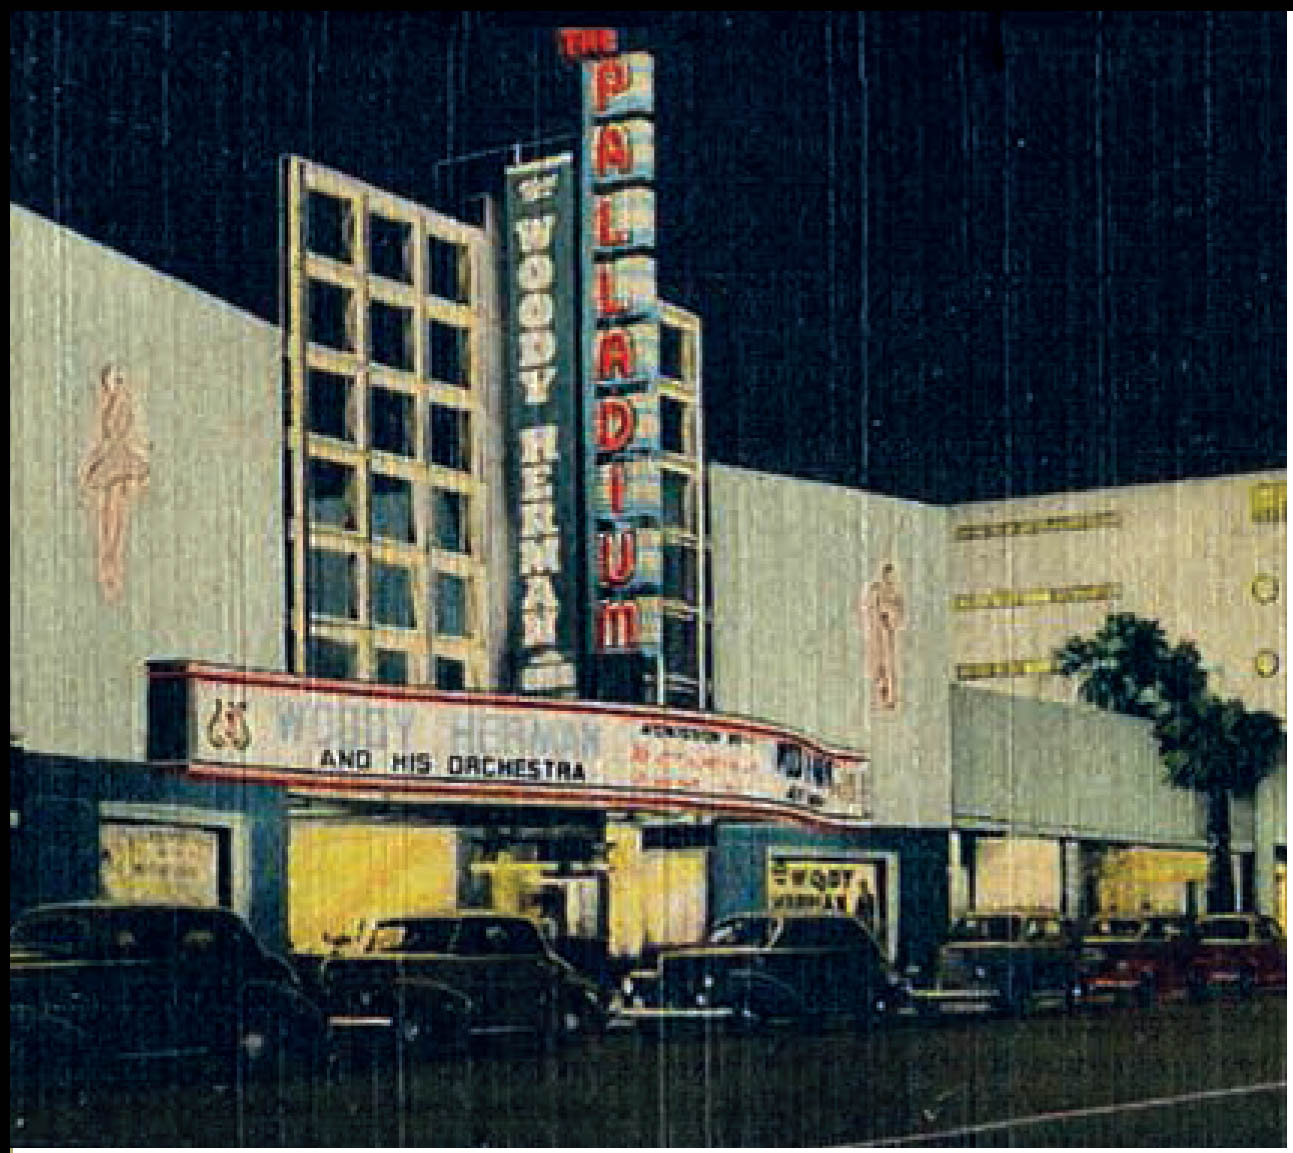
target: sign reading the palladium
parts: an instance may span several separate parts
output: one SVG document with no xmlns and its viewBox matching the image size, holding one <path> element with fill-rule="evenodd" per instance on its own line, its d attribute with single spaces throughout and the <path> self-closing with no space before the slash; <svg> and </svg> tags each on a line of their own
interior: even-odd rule
<svg viewBox="0 0 1293 1153">
<path fill-rule="evenodd" d="M 150 729 L 171 734 L 174 743 L 150 742 L 153 761 L 177 763 L 194 775 L 329 791 L 398 793 L 461 801 L 561 804 L 786 818 L 825 824 L 868 823 L 870 815 L 869 765 L 863 755 L 822 745 L 792 731 L 738 718 L 625 705 L 578 704 L 515 697 L 449 693 L 319 681 L 185 663 L 155 665 L 150 671 Z"/>
</svg>

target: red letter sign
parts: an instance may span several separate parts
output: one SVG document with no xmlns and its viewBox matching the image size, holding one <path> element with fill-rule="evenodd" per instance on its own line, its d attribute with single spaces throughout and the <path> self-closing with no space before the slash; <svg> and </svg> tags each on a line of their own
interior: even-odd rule
<svg viewBox="0 0 1293 1153">
<path fill-rule="evenodd" d="M 602 398 L 598 403 L 596 423 L 596 443 L 599 450 L 605 452 L 620 452 L 632 441 L 636 431 L 636 415 L 632 404 L 623 398 L 617 397 Z"/>
</svg>

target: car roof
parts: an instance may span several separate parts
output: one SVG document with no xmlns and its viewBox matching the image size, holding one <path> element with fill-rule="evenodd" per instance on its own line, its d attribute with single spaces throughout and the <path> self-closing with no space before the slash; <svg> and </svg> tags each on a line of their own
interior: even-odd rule
<svg viewBox="0 0 1293 1153">
<path fill-rule="evenodd" d="M 753 910 L 730 913 L 716 919 L 715 924 L 741 918 L 754 918 L 787 920 L 810 919 L 859 920 L 850 914 L 825 910 Z"/>
<path fill-rule="evenodd" d="M 1061 919 L 1069 919 L 1067 915 L 1054 908 L 1048 907 L 1033 907 L 1020 906 L 1014 907 L 974 909 L 968 910 L 959 915 L 956 919 L 977 918 L 997 916 L 1028 916 L 1035 917 L 1040 916 Z"/>
<path fill-rule="evenodd" d="M 81 900 L 46 903 L 31 906 L 21 911 L 20 916 L 51 913 L 63 913 L 83 911 L 113 911 L 170 912 L 190 914 L 196 912 L 219 916 L 241 916 L 237 912 L 224 906 L 216 906 L 193 903 L 149 901 L 125 901 L 106 899 L 85 899 Z"/>
<path fill-rule="evenodd" d="M 535 919 L 525 914 L 479 909 L 467 910 L 429 910 L 371 913 L 359 916 L 355 919 L 367 925 L 374 925 L 388 922 L 405 921 L 454 921 L 480 919 L 524 921 L 533 924 Z"/>
</svg>

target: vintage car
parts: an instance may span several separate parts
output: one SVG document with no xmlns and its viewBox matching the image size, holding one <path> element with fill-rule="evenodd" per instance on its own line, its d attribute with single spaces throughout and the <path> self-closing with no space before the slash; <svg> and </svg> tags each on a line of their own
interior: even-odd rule
<svg viewBox="0 0 1293 1153">
<path fill-rule="evenodd" d="M 601 991 L 552 950 L 533 919 L 481 910 L 452 913 L 408 914 L 367 918 L 358 932 L 319 967 L 319 992 L 336 1039 L 342 1047 L 376 1044 L 414 1059 L 442 1052 L 461 1051 L 474 1040 L 493 1035 L 528 1034 L 547 1046 L 602 1029 L 606 1019 Z"/>
<path fill-rule="evenodd" d="M 743 1031 L 778 1023 L 803 1023 L 829 1017 L 843 1017 L 865 1026 L 898 1012 L 905 987 L 862 922 L 850 916 L 813 913 L 752 913 L 730 916 L 715 923 L 702 943 L 663 950 L 653 968 L 634 971 L 624 978 L 614 1011 L 617 1022 L 639 1027 L 684 1022 L 720 1022 L 727 1028 Z"/>
<path fill-rule="evenodd" d="M 240 916 L 227 909 L 157 904 L 85 902 L 38 906 L 19 915 L 10 932 L 11 1029 L 10 1040 L 11 1080 L 81 1082 L 157 1070 L 173 1076 L 180 1068 L 200 1069 L 212 1077 L 244 1080 L 282 1072 L 289 1064 L 308 1071 L 325 1058 L 327 1026 L 320 1009 L 305 995 L 294 971 L 283 959 L 264 950 Z"/>
<path fill-rule="evenodd" d="M 1272 917 L 1248 913 L 1209 914 L 1198 919 L 1195 928 L 1195 943 L 1188 976 L 1190 993 L 1197 999 L 1219 991 L 1232 991 L 1241 996 L 1248 996 L 1261 989 L 1282 989 L 1286 987 L 1286 944 L 1278 923 Z"/>
<path fill-rule="evenodd" d="M 1143 1006 L 1151 1006 L 1160 1000 L 1182 997 L 1186 994 L 1193 946 L 1191 918 L 1180 914 L 1146 914 L 1142 915 L 1098 915 L 1087 922 L 1083 931 L 1079 964 L 1083 999 L 1090 1002 L 1133 1000 Z"/>
<path fill-rule="evenodd" d="M 1018 909 L 971 912 L 955 921 L 944 944 L 939 949 L 934 986 L 912 989 L 912 1004 L 921 1014 L 999 1012 L 1023 1015 L 1041 1006 L 1073 1007 L 1079 997 L 1078 943 L 1072 922 L 1053 910 Z"/>
</svg>

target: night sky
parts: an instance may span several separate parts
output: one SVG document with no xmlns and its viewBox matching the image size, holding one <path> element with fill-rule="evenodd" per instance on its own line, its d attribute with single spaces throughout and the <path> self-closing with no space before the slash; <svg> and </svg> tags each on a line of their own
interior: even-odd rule
<svg viewBox="0 0 1293 1153">
<path fill-rule="evenodd" d="M 11 200 L 268 320 L 278 322 L 277 157 L 294 152 L 455 216 L 478 220 L 480 193 L 498 194 L 505 162 L 575 148 L 580 115 L 577 74 L 558 60 L 552 32 L 563 23 L 618 27 L 622 46 L 656 55 L 658 260 L 661 296 L 698 313 L 704 322 L 707 450 L 713 460 L 942 503 L 1278 467 L 1286 461 L 1285 12 L 1071 13 L 89 13 L 11 12 Z"/>
</svg>

